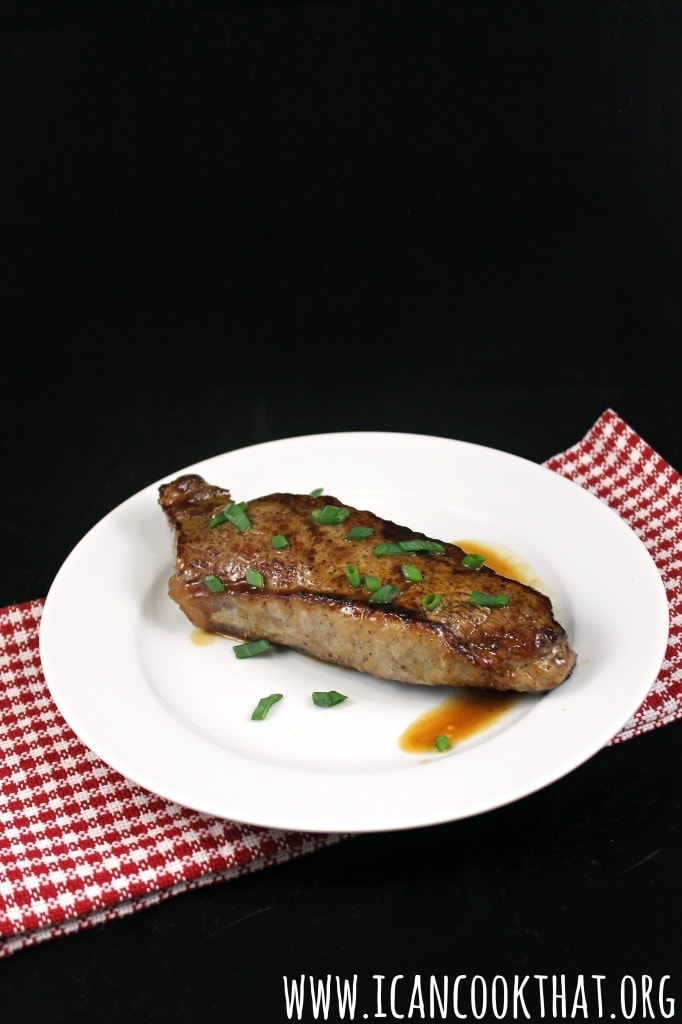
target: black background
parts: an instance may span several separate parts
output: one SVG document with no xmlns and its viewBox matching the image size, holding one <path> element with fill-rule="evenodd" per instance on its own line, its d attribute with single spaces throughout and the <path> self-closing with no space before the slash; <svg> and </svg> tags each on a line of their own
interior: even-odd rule
<svg viewBox="0 0 682 1024">
<path fill-rule="evenodd" d="M 674 466 L 682 467 L 679 367 L 682 12 L 675 4 L 530 2 L 74 3 L 3 3 L 0 18 L 2 315 L 0 346 L 3 497 L 0 605 L 42 597 L 74 543 L 113 506 L 144 486 L 207 456 L 278 437 L 349 429 L 413 431 L 478 442 L 540 461 L 578 441 L 605 409 L 611 406 Z M 129 918 L 17 953 L 0 964 L 0 1017 L 32 1021 L 284 1021 L 281 974 L 537 974 L 671 974 L 682 1002 L 676 945 L 680 904 L 679 725 L 609 748 L 545 790 L 479 818 L 426 829 L 356 837 L 297 861 L 174 899 Z"/>
</svg>

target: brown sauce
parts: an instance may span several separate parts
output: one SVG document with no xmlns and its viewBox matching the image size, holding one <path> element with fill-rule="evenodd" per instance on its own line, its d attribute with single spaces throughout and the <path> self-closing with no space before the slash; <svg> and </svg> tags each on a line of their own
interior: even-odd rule
<svg viewBox="0 0 682 1024">
<path fill-rule="evenodd" d="M 201 647 L 206 646 L 214 642 L 218 639 L 217 635 L 204 630 L 200 628 L 194 628 L 191 633 L 191 641 L 193 645 Z"/>
<path fill-rule="evenodd" d="M 514 692 L 500 692 L 461 688 L 440 704 L 426 712 L 417 719 L 403 732 L 398 741 L 400 748 L 409 753 L 418 754 L 435 753 L 434 741 L 437 737 L 446 736 L 452 745 L 467 739 L 493 725 L 518 701 L 518 694 Z M 485 565 L 501 575 L 518 580 L 532 586 L 538 586 L 538 582 L 531 567 L 515 554 L 506 548 L 468 539 L 454 542 L 468 553 L 485 555 Z"/>
<path fill-rule="evenodd" d="M 486 559 L 485 565 L 500 575 L 517 580 L 530 586 L 539 587 L 539 582 L 531 566 L 511 550 L 500 545 L 492 545 L 488 543 L 467 539 L 454 542 L 466 552 L 484 555 Z"/>
<path fill-rule="evenodd" d="M 398 740 L 401 750 L 414 754 L 435 753 L 434 741 L 438 737 L 445 735 L 453 746 L 494 724 L 507 710 L 515 704 L 518 697 L 517 693 L 461 689 L 439 705 L 423 714 L 404 731 Z"/>
</svg>

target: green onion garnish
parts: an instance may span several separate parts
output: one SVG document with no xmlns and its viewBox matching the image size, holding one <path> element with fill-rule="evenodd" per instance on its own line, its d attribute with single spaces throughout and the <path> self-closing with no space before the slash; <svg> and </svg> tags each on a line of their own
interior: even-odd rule
<svg viewBox="0 0 682 1024">
<path fill-rule="evenodd" d="M 224 585 L 218 577 L 212 574 L 208 574 L 203 577 L 203 582 L 208 588 L 210 590 L 215 593 L 220 592 L 224 590 Z"/>
<path fill-rule="evenodd" d="M 279 693 L 273 693 L 266 697 L 261 698 L 251 715 L 251 720 L 263 720 L 267 715 L 271 707 L 280 700 L 282 699 L 283 695 Z"/>
<path fill-rule="evenodd" d="M 322 487 L 318 487 L 311 491 L 310 494 L 311 497 L 315 498 L 319 497 L 323 492 L 324 494 L 324 488 Z"/>
<path fill-rule="evenodd" d="M 426 611 L 433 611 L 439 607 L 442 602 L 442 598 L 439 594 L 431 593 L 424 596 L 422 604 Z"/>
<path fill-rule="evenodd" d="M 314 521 L 320 525 L 338 525 L 344 521 L 349 515 L 348 509 L 336 506 L 327 505 L 320 509 L 314 509 L 311 514 Z"/>
<path fill-rule="evenodd" d="M 353 587 L 359 587 L 361 583 L 361 577 L 357 567 L 351 564 L 346 564 L 345 570 L 348 580 Z"/>
<path fill-rule="evenodd" d="M 422 551 L 438 553 L 442 553 L 446 550 L 443 545 L 436 541 L 428 540 L 415 539 L 413 540 L 406 540 L 395 543 L 384 542 L 377 545 L 374 550 L 374 554 L 378 556 L 389 555 L 403 554 L 407 552 L 413 553 Z"/>
<path fill-rule="evenodd" d="M 246 582 L 250 585 L 260 589 L 264 589 L 264 581 L 262 573 L 258 571 L 250 569 L 247 569 L 245 574 Z"/>
<path fill-rule="evenodd" d="M 340 703 L 346 700 L 347 696 L 335 690 L 329 691 L 314 691 L 312 694 L 312 700 L 315 705 L 319 707 L 331 707 Z"/>
<path fill-rule="evenodd" d="M 438 751 L 443 752 L 451 748 L 452 744 L 446 735 L 442 734 L 434 739 L 434 745 Z"/>
<path fill-rule="evenodd" d="M 421 582 L 423 578 L 422 572 L 416 566 L 402 565 L 401 570 L 404 578 L 409 582 Z"/>
<path fill-rule="evenodd" d="M 509 602 L 509 594 L 504 594 L 492 595 L 477 591 L 473 591 L 470 596 L 470 603 L 480 606 L 497 607 L 507 606 Z"/>
<path fill-rule="evenodd" d="M 416 552 L 423 551 L 439 553 L 443 553 L 445 549 L 443 545 L 436 541 L 423 539 L 416 539 L 414 540 L 407 540 L 399 542 L 401 550 L 407 552 Z"/>
<path fill-rule="evenodd" d="M 380 580 L 376 576 L 369 575 L 365 577 L 365 585 L 368 590 L 372 593 L 376 592 L 380 588 L 381 584 Z"/>
<path fill-rule="evenodd" d="M 461 561 L 461 565 L 467 568 L 476 569 L 480 568 L 486 560 L 486 556 L 472 553 L 473 554 L 466 554 Z"/>
<path fill-rule="evenodd" d="M 234 525 L 240 532 L 246 532 L 249 528 L 251 524 L 245 512 L 245 502 L 228 506 L 227 515 L 228 521 Z"/>
<path fill-rule="evenodd" d="M 280 550 L 288 547 L 288 541 L 286 537 L 280 534 L 272 536 L 271 542 L 273 549 Z"/>
<path fill-rule="evenodd" d="M 266 639 L 260 639 L 254 641 L 246 642 L 233 647 L 234 655 L 239 659 L 244 659 L 256 656 L 271 650 L 271 643 Z"/>
<path fill-rule="evenodd" d="M 391 584 L 387 584 L 379 587 L 376 591 L 374 591 L 369 599 L 371 603 L 376 603 L 387 604 L 393 602 L 401 592 L 399 587 Z"/>
<path fill-rule="evenodd" d="M 209 527 L 212 528 L 225 522 L 228 522 L 235 526 L 240 532 L 246 532 L 249 528 L 251 524 L 245 513 L 246 502 L 236 503 L 230 502 L 224 509 L 214 515 L 209 523 Z"/>
<path fill-rule="evenodd" d="M 399 544 L 384 542 L 378 544 L 374 549 L 374 555 L 378 556 L 404 554 L 404 553 Z"/>
<path fill-rule="evenodd" d="M 374 532 L 373 528 L 362 526 L 355 526 L 350 530 L 346 536 L 346 540 L 359 540 L 366 539 L 371 536 Z"/>
</svg>

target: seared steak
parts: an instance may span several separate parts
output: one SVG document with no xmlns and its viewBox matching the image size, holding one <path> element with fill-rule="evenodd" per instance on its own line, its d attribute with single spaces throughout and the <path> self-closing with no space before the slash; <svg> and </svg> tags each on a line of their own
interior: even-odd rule
<svg viewBox="0 0 682 1024">
<path fill-rule="evenodd" d="M 577 660 L 563 627 L 555 620 L 550 599 L 532 587 L 504 577 L 484 566 L 469 569 L 461 563 L 466 553 L 453 543 L 435 542 L 423 534 L 342 503 L 336 497 L 278 493 L 235 504 L 228 490 L 209 484 L 199 475 L 187 474 L 159 487 L 159 502 L 174 533 L 175 570 L 169 581 L 169 594 L 196 627 L 242 640 L 265 639 L 329 662 L 387 679 L 417 684 L 538 692 L 554 688 L 569 676 Z M 346 539 L 353 527 L 370 528 L 371 534 L 359 540 Z M 339 523 L 325 523 L 326 507 L 340 508 Z M 273 537 L 284 537 L 288 546 L 273 546 Z"/>
</svg>

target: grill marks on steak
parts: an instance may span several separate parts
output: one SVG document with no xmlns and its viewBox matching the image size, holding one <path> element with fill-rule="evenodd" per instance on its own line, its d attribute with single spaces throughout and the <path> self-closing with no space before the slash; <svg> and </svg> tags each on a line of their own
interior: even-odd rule
<svg viewBox="0 0 682 1024">
<path fill-rule="evenodd" d="M 485 566 L 473 571 L 460 565 L 465 552 L 456 545 L 442 542 L 445 552 L 378 556 L 373 553 L 377 543 L 429 538 L 425 535 L 345 504 L 350 516 L 339 526 L 320 526 L 312 520 L 312 509 L 343 504 L 336 497 L 274 493 L 245 503 L 251 527 L 243 534 L 228 522 L 210 529 L 210 520 L 232 500 L 229 490 L 209 484 L 198 474 L 185 474 L 159 488 L 159 502 L 174 533 L 175 569 L 169 581 L 169 594 L 196 627 L 241 639 L 265 638 L 332 663 L 405 683 L 537 692 L 553 689 L 569 676 L 577 660 L 563 627 L 556 621 L 549 598 L 530 586 L 501 576 Z M 389 605 L 370 604 L 366 587 L 353 588 L 344 570 L 348 563 L 356 565 L 363 579 L 367 574 L 400 588 L 400 595 Z M 487 608 L 469 602 L 473 590 L 509 595 L 508 606 Z M 400 565 L 408 563 L 422 569 L 423 583 L 406 583 Z M 371 526 L 371 538 L 360 541 L 345 540 L 351 526 Z M 441 594 L 442 605 L 428 613 L 420 603 L 427 592 Z M 246 569 L 260 571 L 266 583 L 262 591 L 246 583 Z M 203 581 L 206 575 L 217 575 L 225 589 L 213 594 Z M 272 548 L 272 536 L 284 534 L 290 546 L 279 551 Z"/>
</svg>

